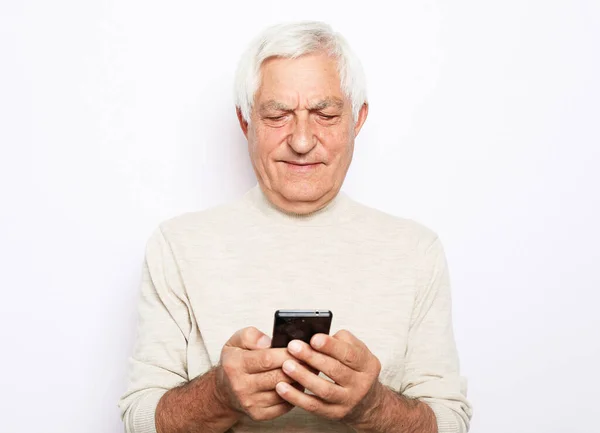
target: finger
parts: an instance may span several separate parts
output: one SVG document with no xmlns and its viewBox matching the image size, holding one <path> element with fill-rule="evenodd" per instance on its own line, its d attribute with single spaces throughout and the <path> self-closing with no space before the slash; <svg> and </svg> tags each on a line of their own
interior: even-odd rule
<svg viewBox="0 0 600 433">
<path fill-rule="evenodd" d="M 294 358 L 302 361 L 316 370 L 322 372 L 338 384 L 345 386 L 350 384 L 354 375 L 354 371 L 350 368 L 336 359 L 313 349 L 307 344 L 298 340 L 293 340 L 288 346 L 288 350 Z"/>
<path fill-rule="evenodd" d="M 266 391 L 274 391 L 276 384 L 280 382 L 293 383 L 294 381 L 291 377 L 285 374 L 282 369 L 277 369 L 271 371 L 250 375 L 250 387 L 253 392 Z"/>
<path fill-rule="evenodd" d="M 245 351 L 242 355 L 242 367 L 244 372 L 251 374 L 259 373 L 281 368 L 281 367 L 285 361 L 292 358 L 286 348 L 279 348 L 275 349 L 264 349 L 249 351 Z"/>
<path fill-rule="evenodd" d="M 256 393 L 249 399 L 242 404 L 242 408 L 247 412 L 257 409 L 261 409 L 269 407 L 278 405 L 287 402 L 277 394 L 274 389 L 268 391 L 260 392 Z"/>
<path fill-rule="evenodd" d="M 277 385 L 276 391 L 281 397 L 292 405 L 303 409 L 308 412 L 329 418 L 335 418 L 340 411 L 341 406 L 332 404 L 325 402 L 314 396 L 301 392 L 283 382 Z"/>
<path fill-rule="evenodd" d="M 353 334 L 349 331 L 345 329 L 341 329 L 332 336 L 332 338 L 334 338 L 356 345 L 360 345 L 364 346 L 364 343 Z"/>
<path fill-rule="evenodd" d="M 265 334 L 254 327 L 246 327 L 235 332 L 225 345 L 228 346 L 235 347 L 247 350 L 265 349 L 270 347 L 271 339 Z"/>
<path fill-rule="evenodd" d="M 249 413 L 250 417 L 255 421 L 266 421 L 277 418 L 287 413 L 292 410 L 294 406 L 285 400 L 283 403 L 277 404 L 269 407 L 263 408 L 257 410 L 253 413 Z"/>
<path fill-rule="evenodd" d="M 318 376 L 299 363 L 291 360 L 289 360 L 283 363 L 283 372 L 295 381 L 309 390 L 318 397 L 330 403 L 344 403 L 347 399 L 347 393 L 345 389 L 338 385 Z"/>
<path fill-rule="evenodd" d="M 337 360 L 354 370 L 361 372 L 367 369 L 369 357 L 371 354 L 367 347 L 359 340 L 347 331 L 340 331 L 333 336 L 329 336 L 325 334 L 318 334 L 312 337 L 310 344 L 312 348 Z"/>
</svg>

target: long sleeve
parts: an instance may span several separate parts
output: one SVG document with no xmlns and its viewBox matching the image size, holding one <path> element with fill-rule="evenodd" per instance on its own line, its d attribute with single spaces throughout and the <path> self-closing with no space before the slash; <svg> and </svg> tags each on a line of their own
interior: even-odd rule
<svg viewBox="0 0 600 433">
<path fill-rule="evenodd" d="M 466 380 L 459 375 L 459 364 L 452 324 L 452 309 L 449 277 L 447 264 L 442 245 L 437 237 L 432 243 L 424 248 L 421 264 L 419 268 L 419 284 L 410 325 L 406 355 L 405 374 L 401 391 L 404 395 L 422 400 L 431 407 L 436 416 L 439 433 L 467 433 L 473 409 L 466 398 Z"/>
<path fill-rule="evenodd" d="M 188 381 L 187 358 L 187 348 L 192 326 L 189 303 L 182 283 L 181 276 L 170 247 L 159 227 L 152 235 L 147 243 L 138 308 L 138 320 L 136 341 L 134 351 L 129 361 L 128 388 L 119 403 L 126 433 L 156 433 L 155 424 L 155 410 L 160 399 L 165 392 Z"/>
</svg>

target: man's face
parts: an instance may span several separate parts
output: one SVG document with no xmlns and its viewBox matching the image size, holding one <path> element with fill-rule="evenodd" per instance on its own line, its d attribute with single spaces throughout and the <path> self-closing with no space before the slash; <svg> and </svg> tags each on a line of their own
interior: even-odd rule
<svg viewBox="0 0 600 433">
<path fill-rule="evenodd" d="M 324 54 L 310 54 L 295 59 L 271 58 L 263 63 L 261 68 L 262 82 L 256 93 L 249 126 L 239 119 L 248 140 L 250 157 L 259 182 L 269 199 L 280 208 L 293 212 L 305 213 L 317 210 L 333 199 L 340 189 L 352 159 L 354 140 L 367 115 L 367 106 L 363 105 L 357 122 L 353 122 L 351 102 L 341 91 L 336 61 Z"/>
</svg>

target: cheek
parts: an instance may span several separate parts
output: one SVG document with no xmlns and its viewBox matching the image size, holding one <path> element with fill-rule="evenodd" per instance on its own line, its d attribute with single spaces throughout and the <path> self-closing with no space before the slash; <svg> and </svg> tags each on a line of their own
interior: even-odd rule
<svg viewBox="0 0 600 433">
<path fill-rule="evenodd" d="M 319 138 L 323 145 L 329 153 L 341 156 L 351 150 L 350 142 L 351 138 L 349 131 L 345 128 L 324 128 Z"/>
<path fill-rule="evenodd" d="M 275 128 L 257 128 L 254 143 L 255 149 L 263 158 L 279 147 L 285 140 L 287 133 L 283 128 L 273 129 Z"/>
</svg>

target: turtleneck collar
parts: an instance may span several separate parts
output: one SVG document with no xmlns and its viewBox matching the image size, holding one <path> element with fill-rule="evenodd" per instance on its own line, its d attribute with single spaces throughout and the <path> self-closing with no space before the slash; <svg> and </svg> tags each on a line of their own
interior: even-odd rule
<svg viewBox="0 0 600 433">
<path fill-rule="evenodd" d="M 308 214 L 299 214 L 285 211 L 275 206 L 266 196 L 258 184 L 244 195 L 244 200 L 257 210 L 261 214 L 274 222 L 298 226 L 319 226 L 336 225 L 351 220 L 354 216 L 352 212 L 351 200 L 345 193 L 341 191 L 324 207 L 318 210 Z"/>
</svg>

